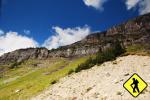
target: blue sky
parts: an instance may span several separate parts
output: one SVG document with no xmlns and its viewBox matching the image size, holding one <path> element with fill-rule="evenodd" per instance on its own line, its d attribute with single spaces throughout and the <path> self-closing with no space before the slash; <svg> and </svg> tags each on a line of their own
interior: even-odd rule
<svg viewBox="0 0 150 100">
<path fill-rule="evenodd" d="M 70 38 L 76 40 L 72 42 L 74 42 L 78 41 L 78 40 L 83 38 L 91 32 L 99 31 L 103 31 L 115 25 L 116 25 L 142 14 L 149 12 L 149 0 L 0 0 L 0 37 L 1 41 L 0 45 L 0 50 L 7 51 L 15 50 L 14 49 L 8 50 L 7 50 L 10 43 L 6 42 L 8 43 L 8 47 L 1 45 L 1 43 L 5 40 L 9 40 L 5 38 L 11 36 L 9 35 L 14 35 L 13 40 L 15 36 L 16 37 L 20 39 L 23 37 L 30 40 L 36 44 L 35 46 L 45 46 L 50 49 L 54 47 L 55 48 L 62 45 L 66 45 L 72 43 L 68 38 Z M 17 43 L 15 43 L 11 42 L 12 45 Z M 17 49 L 20 48 L 24 48 L 22 47 L 15 48 Z M 81 32 L 81 36 L 76 34 L 80 34 Z M 70 36 L 73 34 L 73 37 Z M 85 34 L 84 36 L 84 32 L 85 30 Z M 75 39 L 79 37 L 79 39 Z M 66 39 L 67 41 L 63 40 Z M 55 46 L 50 46 L 53 45 Z"/>
</svg>

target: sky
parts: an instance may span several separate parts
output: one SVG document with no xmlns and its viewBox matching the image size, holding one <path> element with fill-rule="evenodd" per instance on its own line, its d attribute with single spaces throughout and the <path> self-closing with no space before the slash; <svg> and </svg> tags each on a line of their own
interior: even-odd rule
<svg viewBox="0 0 150 100">
<path fill-rule="evenodd" d="M 100 31 L 104 31 L 110 28 L 115 25 L 121 24 L 123 22 L 133 18 L 137 16 L 145 14 L 150 12 L 150 0 L 0 0 L 0 55 L 9 52 L 13 51 L 17 49 L 33 47 L 45 47 L 49 49 L 56 48 L 60 46 L 68 45 L 80 40 L 84 38 L 88 35 L 94 32 Z"/>
</svg>

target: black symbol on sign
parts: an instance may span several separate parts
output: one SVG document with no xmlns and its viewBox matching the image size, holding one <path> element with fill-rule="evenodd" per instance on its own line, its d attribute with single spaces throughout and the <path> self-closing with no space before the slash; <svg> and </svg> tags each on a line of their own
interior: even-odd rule
<svg viewBox="0 0 150 100">
<path fill-rule="evenodd" d="M 140 91 L 139 90 L 138 83 L 139 85 L 139 81 L 137 79 L 133 78 L 132 81 L 133 79 L 133 84 L 132 82 L 131 86 L 133 90 L 133 93 L 136 93 L 136 89 L 139 94 Z"/>
</svg>

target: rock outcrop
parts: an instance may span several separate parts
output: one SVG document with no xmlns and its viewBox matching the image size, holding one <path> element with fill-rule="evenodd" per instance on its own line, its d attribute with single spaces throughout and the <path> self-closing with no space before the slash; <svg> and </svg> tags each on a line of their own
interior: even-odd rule
<svg viewBox="0 0 150 100">
<path fill-rule="evenodd" d="M 57 56 L 69 57 L 72 56 L 79 56 L 93 54 L 99 51 L 100 50 L 102 51 L 108 48 L 109 48 L 113 47 L 116 41 L 118 41 L 123 44 L 122 45 L 126 47 L 135 44 L 148 45 L 149 47 L 150 41 L 150 13 L 142 16 L 140 16 L 132 20 L 130 20 L 120 25 L 116 26 L 113 27 L 104 32 L 100 32 L 94 33 L 90 35 L 89 34 L 86 38 L 71 45 L 61 47 L 58 49 L 52 51 L 49 55 L 54 57 Z"/>
<path fill-rule="evenodd" d="M 0 64 L 6 64 L 12 62 L 18 62 L 18 63 L 28 59 L 46 59 L 47 58 L 49 53 L 48 49 L 44 48 L 30 48 L 26 49 L 21 49 L 11 52 L 7 53 L 0 57 Z"/>
<path fill-rule="evenodd" d="M 45 48 L 36 48 L 22 49 L 18 50 L 5 54 L 4 55 L 0 57 L 0 64 L 2 64 L 16 61 L 19 62 L 28 59 L 45 59 L 49 57 L 71 57 L 87 55 L 93 54 L 99 51 L 102 51 L 108 48 L 110 48 L 114 46 L 117 40 L 118 41 L 120 42 L 122 46 L 126 47 L 130 45 L 137 44 L 145 45 L 149 46 L 150 42 L 150 13 L 149 13 L 142 16 L 140 16 L 132 20 L 130 20 L 120 25 L 116 26 L 113 27 L 107 30 L 108 31 L 94 33 L 89 35 L 84 39 L 70 45 L 59 47 L 61 48 L 49 50 Z"/>
</svg>

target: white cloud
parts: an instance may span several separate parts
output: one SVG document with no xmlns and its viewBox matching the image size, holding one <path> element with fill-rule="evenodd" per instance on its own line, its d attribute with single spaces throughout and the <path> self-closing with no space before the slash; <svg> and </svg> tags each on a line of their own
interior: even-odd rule
<svg viewBox="0 0 150 100">
<path fill-rule="evenodd" d="M 150 12 L 150 0 L 126 0 L 126 3 L 125 3 L 128 10 L 132 10 L 130 9 L 137 7 L 140 15 L 145 14 Z"/>
<path fill-rule="evenodd" d="M 85 5 L 93 7 L 100 10 L 103 10 L 103 4 L 108 0 L 84 0 L 82 1 L 86 4 Z"/>
<path fill-rule="evenodd" d="M 14 51 L 14 50 L 23 48 L 36 47 L 38 46 L 38 43 L 34 40 L 33 39 L 26 36 L 19 35 L 17 32 L 9 32 L 5 34 L 0 36 L 0 55 L 1 55 L 8 52 Z"/>
<path fill-rule="evenodd" d="M 140 3 L 140 7 L 139 12 L 141 14 L 145 14 L 150 12 L 150 0 L 144 0 Z"/>
<path fill-rule="evenodd" d="M 128 10 L 129 10 L 135 7 L 140 1 L 141 0 L 126 0 L 126 5 Z"/>
<path fill-rule="evenodd" d="M 48 49 L 57 48 L 60 46 L 68 45 L 78 41 L 84 38 L 91 33 L 90 28 L 87 26 L 81 27 L 83 28 L 79 27 L 71 28 L 63 29 L 57 26 L 52 28 L 54 29 L 56 34 L 50 37 L 44 42 L 43 46 L 47 47 Z"/>
</svg>

